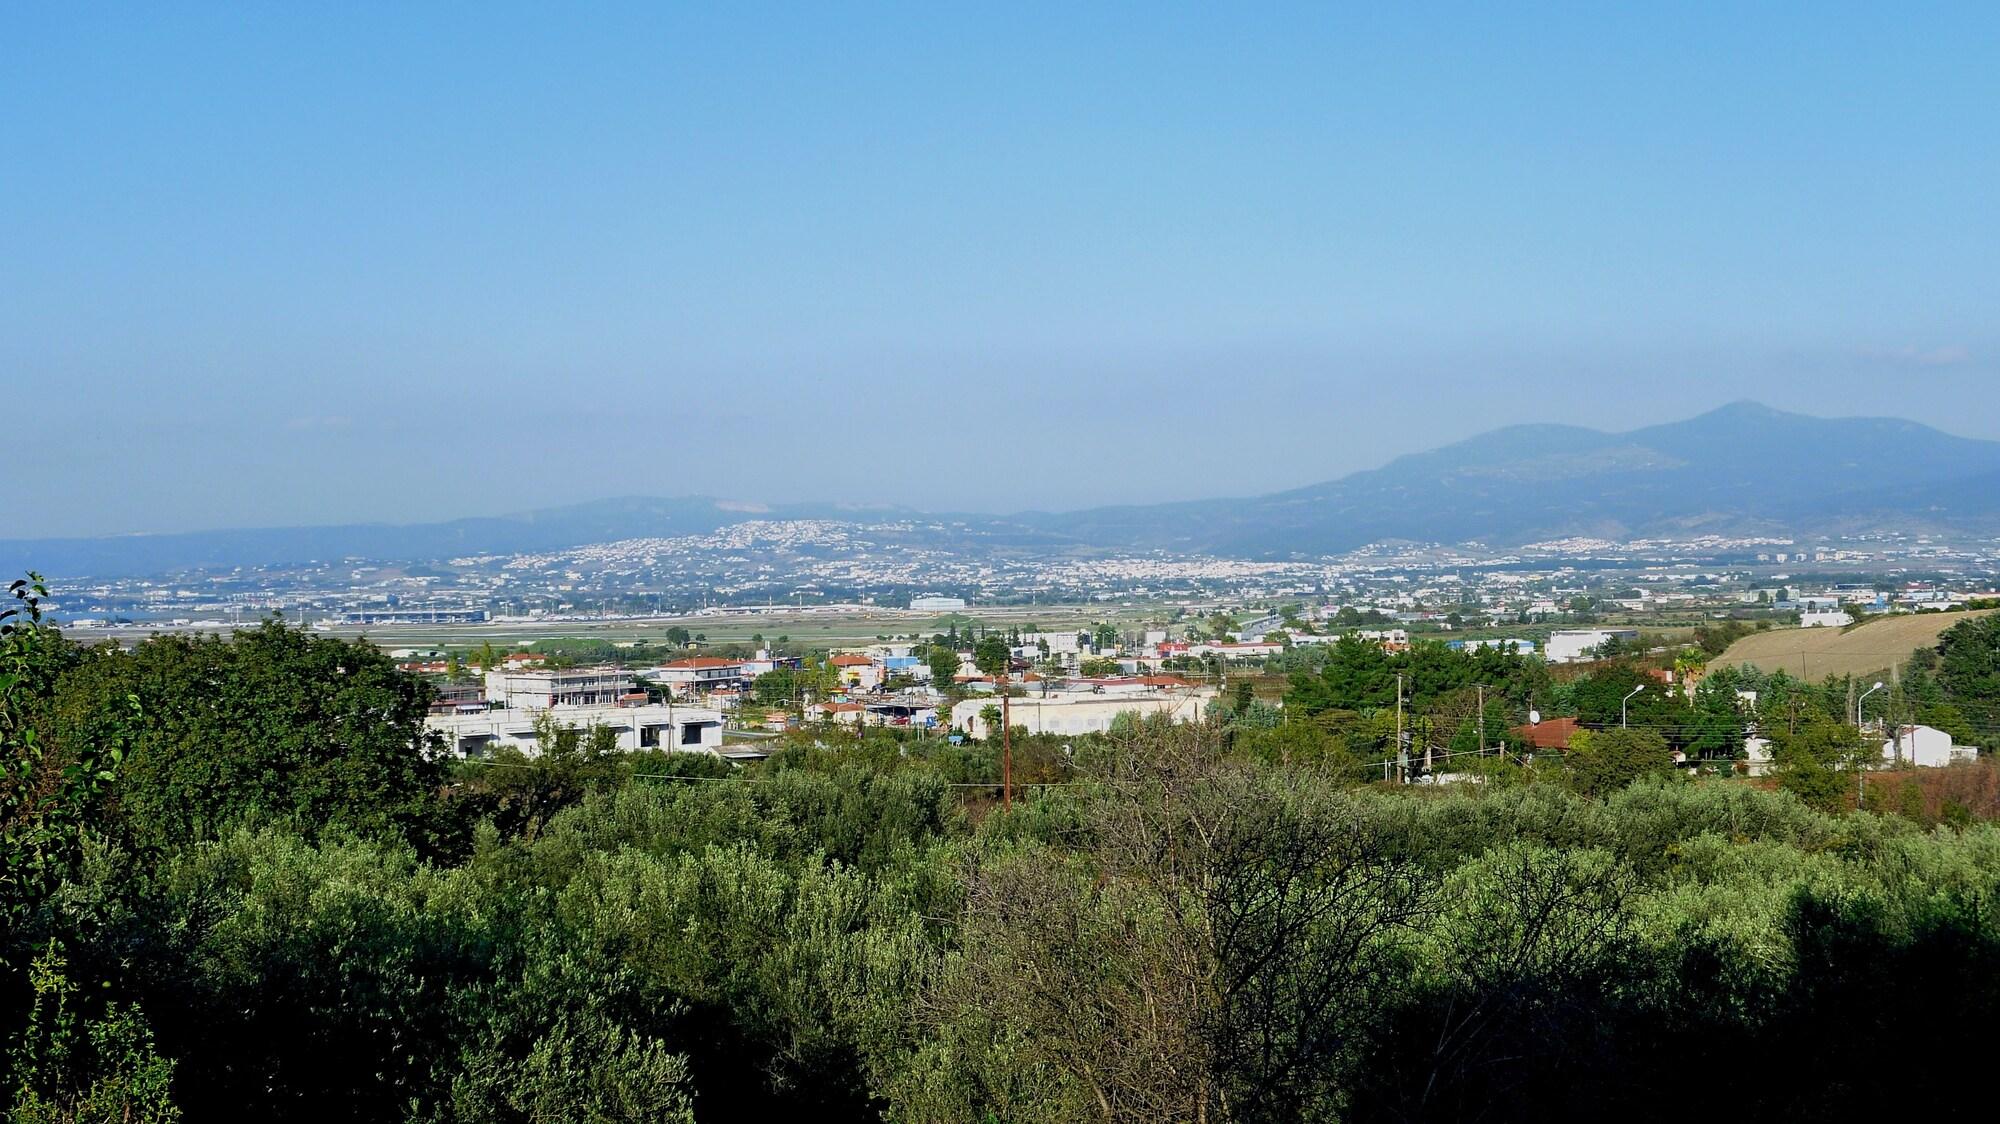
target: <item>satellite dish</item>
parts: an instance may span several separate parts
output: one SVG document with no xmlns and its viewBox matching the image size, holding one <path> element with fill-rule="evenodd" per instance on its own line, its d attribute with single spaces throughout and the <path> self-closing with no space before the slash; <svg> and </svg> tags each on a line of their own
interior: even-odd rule
<svg viewBox="0 0 2000 1124">
<path fill-rule="evenodd" d="M 1541 720 L 1541 716 L 1538 710 L 1531 710 L 1529 713 L 1529 720 L 1531 724 L 1538 725 Z"/>
</svg>

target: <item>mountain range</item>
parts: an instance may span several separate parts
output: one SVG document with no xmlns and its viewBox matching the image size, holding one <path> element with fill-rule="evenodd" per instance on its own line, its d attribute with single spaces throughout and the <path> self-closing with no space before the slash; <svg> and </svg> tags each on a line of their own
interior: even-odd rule
<svg viewBox="0 0 2000 1124">
<path fill-rule="evenodd" d="M 1161 551 L 1249 558 L 1316 557 L 1386 540 L 1481 542 L 1498 547 L 1580 534 L 1615 539 L 1705 534 L 1804 534 L 1884 530 L 1981 533 L 2000 531 L 2000 442 L 1957 437 L 1910 421 L 1878 418 L 1817 418 L 1742 401 L 1690 419 L 1616 433 L 1563 425 L 1515 425 L 1323 483 L 1261 496 L 992 516 L 820 503 L 749 504 L 706 497 L 609 499 L 513 515 L 429 523 L 249 529 L 91 538 L 0 540 L 0 570 L 101 577 L 160 574 L 184 569 L 287 564 L 348 557 L 406 561 L 555 550 L 623 539 L 696 535 L 750 520 L 911 521 L 930 525 L 940 547 L 1034 551 Z"/>
</svg>

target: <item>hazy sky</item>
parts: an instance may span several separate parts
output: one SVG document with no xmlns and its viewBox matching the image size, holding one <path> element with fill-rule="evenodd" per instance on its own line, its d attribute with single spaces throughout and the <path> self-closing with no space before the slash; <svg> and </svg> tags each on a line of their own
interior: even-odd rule
<svg viewBox="0 0 2000 1124">
<path fill-rule="evenodd" d="M 626 493 L 867 500 L 986 511 L 1243 493 L 1309 483 L 1512 421 L 1554 421 L 1627 429 L 1749 397 L 1811 413 L 1903 415 L 1974 437 L 2000 434 L 2000 6 L 1723 5 L 1636 17 L 1599 2 L 1499 13 L 1496 5 L 1045 9 L 715 5 L 710 13 L 585 5 L 15 5 L 0 23 L 0 374 L 8 410 L 0 537 L 477 515 Z"/>
</svg>

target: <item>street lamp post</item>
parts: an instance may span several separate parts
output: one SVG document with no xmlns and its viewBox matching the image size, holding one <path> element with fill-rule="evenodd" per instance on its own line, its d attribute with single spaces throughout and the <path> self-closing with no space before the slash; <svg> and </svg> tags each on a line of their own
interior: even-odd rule
<svg viewBox="0 0 2000 1124">
<path fill-rule="evenodd" d="M 1630 699 L 1642 692 L 1646 686 L 1642 683 L 1634 687 L 1621 701 L 1621 729 L 1627 728 L 1627 705 Z"/>
<path fill-rule="evenodd" d="M 1859 697 L 1855 704 L 1854 717 L 1854 723 L 1857 728 L 1861 726 L 1863 715 L 1862 707 L 1867 697 L 1880 690 L 1884 689 L 1885 683 L 1878 681 Z"/>
</svg>

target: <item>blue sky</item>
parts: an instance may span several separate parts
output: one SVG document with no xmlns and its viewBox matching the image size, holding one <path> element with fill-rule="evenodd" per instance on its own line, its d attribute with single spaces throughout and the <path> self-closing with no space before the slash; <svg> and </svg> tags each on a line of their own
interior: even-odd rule
<svg viewBox="0 0 2000 1124">
<path fill-rule="evenodd" d="M 1612 6 L 1090 7 L 600 6 L 192 5 L 14 9 L 0 32 L 0 371 L 12 413 L 2 537 L 463 516 L 631 493 L 862 500 L 988 511 L 1246 493 L 1314 482 L 1513 421 L 1633 428 L 1748 397 L 1809 413 L 1903 415 L 1967 435 L 2000 438 L 2000 66 L 2000 7 L 1720 5 L 1634 15 Z"/>
</svg>

